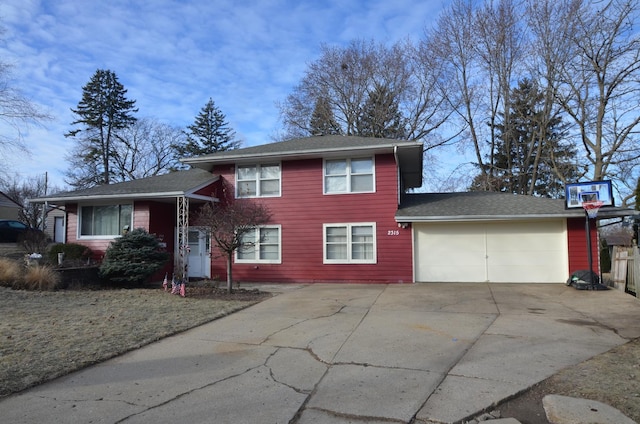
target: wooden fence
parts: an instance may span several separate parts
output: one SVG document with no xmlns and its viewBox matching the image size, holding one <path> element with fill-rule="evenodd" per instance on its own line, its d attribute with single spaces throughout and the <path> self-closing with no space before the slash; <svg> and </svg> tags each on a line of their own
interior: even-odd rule
<svg viewBox="0 0 640 424">
<path fill-rule="evenodd" d="M 618 246 L 613 247 L 612 261 L 611 278 L 612 278 L 614 287 L 620 290 L 634 294 L 640 298 L 640 290 L 636 290 L 640 285 L 640 250 L 637 245 L 631 248 Z"/>
</svg>

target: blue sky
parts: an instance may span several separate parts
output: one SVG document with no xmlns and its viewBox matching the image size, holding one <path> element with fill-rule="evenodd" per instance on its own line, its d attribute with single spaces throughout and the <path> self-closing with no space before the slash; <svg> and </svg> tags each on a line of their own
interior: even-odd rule
<svg viewBox="0 0 640 424">
<path fill-rule="evenodd" d="M 97 69 L 113 70 L 139 108 L 138 117 L 153 117 L 162 122 L 181 127 L 191 124 L 202 107 L 212 98 L 246 146 L 266 143 L 281 129 L 276 103 L 282 101 L 302 78 L 308 64 L 319 57 L 321 43 L 343 46 L 360 37 L 390 44 L 408 37 L 415 40 L 420 38 L 442 9 L 445 0 L 329 0 L 251 0 L 153 0 L 139 1 L 133 0 L 87 1 L 81 0 L 10 0 L 0 5 L 0 23 L 6 30 L 0 44 L 0 61 L 13 64 L 13 83 L 33 102 L 54 117 L 42 127 L 31 127 L 25 133 L 25 140 L 31 151 L 31 157 L 12 161 L 13 171 L 23 178 L 48 173 L 52 185 L 63 186 L 63 173 L 68 168 L 64 158 L 74 143 L 64 137 L 74 119 L 70 109 L 77 107 L 83 88 Z"/>
</svg>

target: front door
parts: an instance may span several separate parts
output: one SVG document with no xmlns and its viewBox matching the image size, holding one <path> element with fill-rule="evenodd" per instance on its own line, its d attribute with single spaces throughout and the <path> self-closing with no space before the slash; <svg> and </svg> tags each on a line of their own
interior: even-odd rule
<svg viewBox="0 0 640 424">
<path fill-rule="evenodd" d="M 196 229 L 188 229 L 188 274 L 190 278 L 210 278 L 210 237 L 206 232 Z"/>
<path fill-rule="evenodd" d="M 64 218 L 65 217 L 54 217 L 54 242 L 59 243 L 64 243 L 65 239 Z"/>
</svg>

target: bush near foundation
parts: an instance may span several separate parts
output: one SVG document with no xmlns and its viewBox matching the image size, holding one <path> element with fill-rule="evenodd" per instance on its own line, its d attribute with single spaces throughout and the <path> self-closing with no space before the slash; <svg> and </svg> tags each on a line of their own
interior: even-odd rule
<svg viewBox="0 0 640 424">
<path fill-rule="evenodd" d="M 59 243 L 51 246 L 48 252 L 48 259 L 51 264 L 58 264 L 58 254 L 63 252 L 65 262 L 77 263 L 79 265 L 86 263 L 91 258 L 92 252 L 88 247 L 79 244 L 71 243 Z"/>
<path fill-rule="evenodd" d="M 100 276 L 115 282 L 130 285 L 140 285 L 144 283 L 156 272 L 162 268 L 169 259 L 169 254 L 161 248 L 157 238 L 143 229 L 138 228 L 124 235 L 111 243 L 105 254 L 105 258 L 100 266 Z"/>
</svg>

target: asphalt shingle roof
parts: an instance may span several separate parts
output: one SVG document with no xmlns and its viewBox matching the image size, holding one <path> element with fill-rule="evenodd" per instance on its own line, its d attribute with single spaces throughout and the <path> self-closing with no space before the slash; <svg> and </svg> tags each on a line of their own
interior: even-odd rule
<svg viewBox="0 0 640 424">
<path fill-rule="evenodd" d="M 184 193 L 214 181 L 217 178 L 209 172 L 201 169 L 192 169 L 181 171 L 124 182 L 98 186 L 86 189 L 60 193 L 31 200 L 35 202 L 69 200 L 74 199 L 104 197 L 131 196 L 136 195 L 140 196 L 157 194 L 158 195 L 169 195 L 179 193 Z"/>
<path fill-rule="evenodd" d="M 565 209 L 564 200 L 543 198 L 506 193 L 488 192 L 459 192 L 457 193 L 439 193 L 411 194 L 404 196 L 401 204 L 396 213 L 396 220 L 417 221 L 471 220 L 494 219 L 504 219 L 556 217 L 574 217 L 584 216 L 584 211 L 580 209 Z"/>
<path fill-rule="evenodd" d="M 186 163 L 221 162 L 221 161 L 246 157 L 290 155 L 309 153 L 309 154 L 333 151 L 365 149 L 369 149 L 398 146 L 418 147 L 422 145 L 414 141 L 353 136 L 328 135 L 324 136 L 307 137 L 231 150 L 190 158 L 182 159 Z"/>
</svg>

